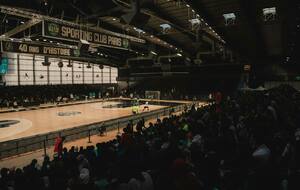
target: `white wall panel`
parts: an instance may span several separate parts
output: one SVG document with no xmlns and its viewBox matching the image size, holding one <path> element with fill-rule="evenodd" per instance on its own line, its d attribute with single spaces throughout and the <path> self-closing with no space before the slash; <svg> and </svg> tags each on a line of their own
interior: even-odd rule
<svg viewBox="0 0 300 190">
<path fill-rule="evenodd" d="M 47 71 L 35 71 L 35 84 L 38 85 L 46 85 L 48 84 L 48 80 Z"/>
<path fill-rule="evenodd" d="M 33 69 L 33 55 L 21 54 L 20 54 L 19 58 L 20 70 L 27 71 L 32 71 Z"/>
<path fill-rule="evenodd" d="M 50 71 L 49 74 L 49 84 L 60 84 L 61 80 L 60 82 L 60 71 Z"/>
<path fill-rule="evenodd" d="M 61 59 L 55 58 L 49 58 L 49 62 L 51 63 L 49 67 L 49 70 L 52 71 L 58 71 L 59 69 L 58 64 Z"/>
<path fill-rule="evenodd" d="M 81 62 L 75 61 L 73 63 L 73 68 L 75 72 L 82 72 L 83 68 L 81 67 L 83 66 Z"/>
<path fill-rule="evenodd" d="M 58 66 L 58 62 L 62 60 L 58 58 L 49 58 L 49 62 L 51 63 L 49 67 L 49 84 L 61 84 L 61 80 L 60 69 Z"/>
<path fill-rule="evenodd" d="M 94 69 L 94 84 L 102 84 L 102 76 L 101 71 L 102 71 L 99 67 L 99 65 L 93 65 Z"/>
<path fill-rule="evenodd" d="M 20 76 L 20 85 L 33 85 L 33 77 L 35 74 L 35 85 L 48 85 L 48 67 L 49 69 L 49 84 L 72 84 L 72 67 L 67 67 L 69 60 L 63 60 L 63 66 L 60 73 L 60 68 L 58 67 L 58 63 L 62 59 L 54 58 L 48 58 L 51 63 L 49 67 L 41 65 L 45 57 L 43 56 L 36 55 L 33 64 L 33 55 L 27 54 L 20 54 L 20 66 L 19 70 Z M 98 64 L 91 64 L 92 68 L 86 69 L 87 63 L 83 63 L 78 61 L 73 61 L 73 72 L 74 84 L 83 84 L 83 76 L 84 78 L 84 84 L 90 84 L 117 83 L 116 79 L 118 76 L 118 69 L 114 67 L 104 66 L 103 70 L 100 69 Z M 8 72 L 4 75 L 3 79 L 6 83 L 6 85 L 18 85 L 18 78 L 17 53 L 8 53 L 6 55 L 9 59 Z M 33 69 L 35 69 L 35 73 L 33 73 Z M 83 66 L 84 68 L 84 75 L 83 72 Z"/>
<path fill-rule="evenodd" d="M 77 72 L 79 71 L 75 72 L 74 73 L 74 84 L 83 84 L 83 77 L 82 72 Z"/>
<path fill-rule="evenodd" d="M 114 67 L 111 67 L 111 83 L 117 83 L 118 71 L 118 69 Z"/>
<path fill-rule="evenodd" d="M 103 73 L 103 83 L 106 84 L 110 83 L 110 67 L 108 66 L 104 66 Z"/>
<path fill-rule="evenodd" d="M 118 69 L 115 67 L 111 67 L 111 73 L 118 73 Z"/>
<path fill-rule="evenodd" d="M 87 68 L 87 65 L 89 64 L 84 64 L 84 83 L 87 84 L 93 84 L 93 69 L 91 68 Z"/>
<path fill-rule="evenodd" d="M 102 74 L 99 72 L 94 72 L 94 84 L 102 84 Z"/>
<path fill-rule="evenodd" d="M 103 83 L 106 84 L 110 83 L 110 78 L 107 74 L 106 77 L 104 74 L 103 79 Z"/>
<path fill-rule="evenodd" d="M 33 85 L 33 73 L 32 69 L 31 71 L 26 71 L 20 70 L 20 85 Z"/>
<path fill-rule="evenodd" d="M 105 73 L 109 73 L 110 71 L 110 67 L 108 66 L 104 66 L 103 72 Z"/>
<path fill-rule="evenodd" d="M 47 85 L 48 83 L 48 78 L 47 74 L 48 76 L 47 69 L 48 67 L 43 65 L 42 62 L 44 62 L 44 56 L 35 56 L 35 75 L 36 85 Z"/>
<path fill-rule="evenodd" d="M 72 67 L 67 67 L 68 63 L 68 60 L 63 60 L 64 67 L 63 65 L 62 70 L 62 83 L 65 84 L 72 84 Z"/>
</svg>

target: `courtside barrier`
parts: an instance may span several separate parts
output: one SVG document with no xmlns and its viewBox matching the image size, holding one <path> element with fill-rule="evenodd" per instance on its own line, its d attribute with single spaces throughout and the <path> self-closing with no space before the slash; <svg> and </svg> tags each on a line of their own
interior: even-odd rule
<svg viewBox="0 0 300 190">
<path fill-rule="evenodd" d="M 141 114 L 127 116 L 100 122 L 93 123 L 89 124 L 61 130 L 53 132 L 27 137 L 17 139 L 3 142 L 0 142 L 0 159 L 18 155 L 38 150 L 43 149 L 45 154 L 47 153 L 46 151 L 47 147 L 53 146 L 56 138 L 59 136 L 63 136 L 66 138 L 64 142 L 68 142 L 92 136 L 99 133 L 99 128 L 104 125 L 107 131 L 117 129 L 121 132 L 120 130 L 124 127 L 131 121 L 134 125 L 143 118 L 145 121 L 158 118 L 165 116 L 169 116 L 171 113 L 184 111 L 184 109 L 192 107 L 192 103 L 181 104 L 149 112 L 139 113 Z"/>
</svg>

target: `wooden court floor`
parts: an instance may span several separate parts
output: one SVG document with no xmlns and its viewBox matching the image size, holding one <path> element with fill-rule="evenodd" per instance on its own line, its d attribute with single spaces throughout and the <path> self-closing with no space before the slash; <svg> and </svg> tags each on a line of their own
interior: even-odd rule
<svg viewBox="0 0 300 190">
<path fill-rule="evenodd" d="M 116 101 L 111 101 L 107 102 L 100 102 L 83 104 L 60 107 L 48 108 L 44 109 L 24 111 L 18 112 L 0 113 L 0 121 L 7 120 L 15 120 L 20 122 L 0 129 L 0 142 L 46 133 L 55 131 L 74 127 L 108 120 L 131 115 L 132 111 L 130 107 L 124 108 L 103 108 L 106 106 L 121 103 Z M 166 106 L 154 105 L 149 105 L 151 111 L 159 109 Z M 139 110 L 143 110 L 143 105 L 141 105 Z"/>
</svg>

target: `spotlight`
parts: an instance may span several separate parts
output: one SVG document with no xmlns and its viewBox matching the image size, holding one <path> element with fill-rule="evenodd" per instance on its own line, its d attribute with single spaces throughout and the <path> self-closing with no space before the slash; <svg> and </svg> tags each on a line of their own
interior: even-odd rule
<svg viewBox="0 0 300 190">
<path fill-rule="evenodd" d="M 160 26 L 162 29 L 162 31 L 164 34 L 169 32 L 171 28 L 172 27 L 168 24 L 161 24 Z"/>
<path fill-rule="evenodd" d="M 63 62 L 61 61 L 58 62 L 58 67 L 61 68 L 63 67 Z"/>
<path fill-rule="evenodd" d="M 153 51 L 150 51 L 151 54 L 156 55 L 157 55 L 157 53 Z"/>
</svg>

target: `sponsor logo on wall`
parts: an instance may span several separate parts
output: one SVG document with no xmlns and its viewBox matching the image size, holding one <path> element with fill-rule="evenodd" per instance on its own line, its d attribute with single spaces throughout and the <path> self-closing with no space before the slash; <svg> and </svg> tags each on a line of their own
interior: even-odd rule
<svg viewBox="0 0 300 190">
<path fill-rule="evenodd" d="M 53 36 L 58 36 L 59 32 L 60 32 L 59 29 L 59 25 L 55 23 L 49 23 L 47 29 L 49 34 L 51 34 Z"/>
</svg>

